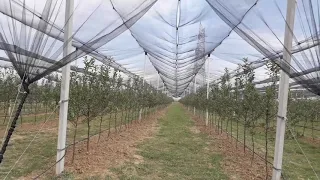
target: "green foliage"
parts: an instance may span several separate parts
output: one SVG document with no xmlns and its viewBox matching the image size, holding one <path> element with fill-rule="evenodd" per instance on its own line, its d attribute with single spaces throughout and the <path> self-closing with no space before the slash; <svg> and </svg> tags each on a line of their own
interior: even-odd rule
<svg viewBox="0 0 320 180">
<path fill-rule="evenodd" d="M 243 63 L 239 64 L 235 72 L 236 75 L 231 79 L 227 69 L 218 82 L 211 84 L 210 91 L 209 100 L 206 100 L 206 89 L 201 89 L 195 94 L 190 94 L 179 101 L 187 106 L 194 107 L 199 110 L 204 110 L 206 107 L 213 118 L 209 119 L 209 126 L 215 123 L 215 129 L 222 132 L 222 128 L 225 127 L 225 130 L 239 142 L 244 145 L 243 148 L 245 152 L 248 146 L 252 151 L 252 160 L 256 152 L 270 162 L 272 162 L 272 155 L 274 150 L 277 113 L 278 104 L 277 93 L 277 89 L 279 77 L 279 67 L 270 61 L 266 65 L 266 74 L 270 82 L 266 83 L 265 91 L 261 91 L 256 87 L 254 82 L 255 78 L 255 73 L 251 64 L 247 58 L 243 58 Z M 290 152 L 292 147 L 297 146 L 290 131 L 296 136 L 301 144 L 308 149 L 309 146 L 316 146 L 319 139 L 319 128 L 320 103 L 319 99 L 308 98 L 304 95 L 304 91 L 298 91 L 294 90 L 289 93 L 288 106 L 286 136 L 286 143 L 291 147 L 287 149 L 286 153 Z M 271 170 L 266 160 L 266 175 Z M 318 153 L 314 153 L 307 156 L 317 157 Z M 291 167 L 293 164 L 285 164 L 285 167 Z M 297 158 L 298 160 L 298 155 L 291 155 Z M 312 172 L 309 168 L 308 172 Z"/>
</svg>

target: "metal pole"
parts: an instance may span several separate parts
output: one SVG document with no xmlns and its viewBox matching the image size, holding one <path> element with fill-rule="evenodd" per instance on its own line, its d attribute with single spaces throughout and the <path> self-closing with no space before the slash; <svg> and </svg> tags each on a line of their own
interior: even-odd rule
<svg viewBox="0 0 320 180">
<path fill-rule="evenodd" d="M 282 166 L 283 153 L 284 141 L 286 121 L 287 107 L 288 96 L 289 84 L 289 77 L 282 69 L 281 71 L 279 85 L 279 91 L 278 95 L 279 101 L 277 121 L 276 137 L 275 144 L 274 161 L 274 165 L 272 179 L 275 180 L 280 180 L 281 176 Z M 292 39 L 293 35 L 292 33 L 294 25 L 295 12 L 296 4 L 296 0 L 287 0 L 287 13 L 286 18 L 287 24 L 285 28 L 284 48 L 283 59 L 286 63 L 286 64 L 290 64 L 291 60 L 292 43 Z M 288 66 L 283 66 L 286 67 Z"/>
<path fill-rule="evenodd" d="M 59 122 L 58 138 L 57 147 L 57 156 L 56 173 L 57 175 L 61 174 L 64 170 L 64 158 L 66 150 L 65 151 L 66 143 L 67 122 L 68 110 L 69 91 L 70 77 L 70 63 L 63 67 L 62 68 L 62 73 L 61 86 L 60 99 Z M 72 13 L 74 8 L 74 0 L 67 0 L 66 2 L 65 17 L 65 23 L 64 44 L 64 48 L 63 55 L 66 56 L 71 53 L 72 49 L 72 40 L 69 39 L 72 37 L 73 21 Z"/>
<path fill-rule="evenodd" d="M 207 66 L 208 64 L 207 71 L 207 92 L 206 97 L 208 101 L 209 97 L 209 71 L 210 67 L 209 69 L 210 65 L 209 67 L 210 64 L 210 60 L 209 62 L 210 58 L 210 54 L 208 55 L 208 59 Z M 209 117 L 208 106 L 206 109 L 206 118 L 205 123 L 207 127 L 208 125 Z"/>
<path fill-rule="evenodd" d="M 159 89 L 159 85 L 160 75 L 158 73 L 157 80 L 157 92 Z"/>
<path fill-rule="evenodd" d="M 196 76 L 195 74 L 194 81 L 194 92 L 196 95 Z M 193 114 L 195 115 L 196 111 L 196 109 L 194 105 L 194 110 Z"/>
<path fill-rule="evenodd" d="M 191 87 L 189 87 L 188 90 L 188 95 L 190 95 L 191 89 Z M 190 107 L 188 104 L 188 109 L 187 109 L 189 112 Z"/>
<path fill-rule="evenodd" d="M 147 56 L 147 52 L 145 52 L 144 66 L 143 77 L 143 86 L 145 82 L 145 78 L 146 66 Z"/>
<path fill-rule="evenodd" d="M 146 68 L 147 54 L 147 52 L 145 52 L 144 66 L 143 75 L 143 87 L 145 83 L 145 78 Z M 141 121 L 142 117 L 142 113 L 143 109 L 142 106 L 139 111 L 139 121 Z"/>
</svg>

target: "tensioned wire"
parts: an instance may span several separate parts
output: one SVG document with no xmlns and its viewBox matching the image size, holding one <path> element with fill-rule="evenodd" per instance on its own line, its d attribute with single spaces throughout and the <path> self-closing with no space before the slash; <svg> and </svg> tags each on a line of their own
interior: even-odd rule
<svg viewBox="0 0 320 180">
<path fill-rule="evenodd" d="M 12 115 L 17 103 L 18 99 L 20 93 L 24 93 L 20 91 L 22 90 L 21 89 L 23 82 L 22 80 L 21 82 L 18 86 L 18 88 L 17 92 L 13 106 L 13 107 L 10 112 L 9 119 L 5 130 L 4 133 L 1 146 L 3 146 L 3 144 L 5 141 L 6 136 L 5 136 L 8 130 L 9 126 L 11 123 Z M 11 104 L 10 105 L 11 107 Z"/>
</svg>

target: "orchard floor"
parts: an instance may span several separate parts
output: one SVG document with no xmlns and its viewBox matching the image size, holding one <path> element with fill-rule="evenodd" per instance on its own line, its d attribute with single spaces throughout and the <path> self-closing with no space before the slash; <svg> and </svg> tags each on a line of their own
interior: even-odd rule
<svg viewBox="0 0 320 180">
<path fill-rule="evenodd" d="M 230 179 L 223 171 L 221 167 L 221 162 L 223 159 L 220 153 L 210 150 L 211 143 L 207 134 L 201 132 L 196 128 L 195 124 L 182 106 L 178 103 L 174 103 L 166 109 L 166 113 L 149 123 L 148 129 L 144 128 L 138 131 L 145 134 L 144 138 L 138 137 L 134 138 L 139 142 L 127 143 L 123 142 L 122 151 L 127 151 L 128 146 L 133 147 L 128 154 L 127 158 L 119 157 L 119 161 L 124 160 L 121 162 L 116 162 L 107 164 L 103 167 L 99 167 L 97 172 L 89 167 L 98 160 L 92 161 L 88 164 L 90 158 L 79 160 L 79 154 L 76 154 L 76 167 L 70 167 L 66 169 L 70 170 L 63 179 L 142 179 Z M 105 145 L 104 149 L 109 149 L 108 144 L 99 144 L 100 148 Z M 123 152 L 119 151 L 115 154 L 123 154 Z M 137 136 L 134 132 L 131 136 Z M 89 156 L 95 153 L 90 152 Z M 108 158 L 108 153 L 105 157 Z M 114 153 L 109 156 L 114 156 Z"/>
<path fill-rule="evenodd" d="M 235 144 L 232 139 L 223 134 L 218 135 L 211 132 L 204 126 L 204 122 L 194 117 L 179 103 L 173 103 L 169 107 L 154 114 L 139 122 L 132 124 L 130 128 L 113 134 L 107 137 L 107 134 L 103 134 L 99 143 L 91 143 L 89 152 L 86 151 L 86 143 L 78 144 L 76 148 L 75 161 L 71 163 L 71 150 L 66 154 L 66 171 L 61 177 L 54 177 L 54 170 L 50 173 L 43 176 L 39 179 L 139 179 L 163 179 L 167 180 L 174 179 L 218 179 L 265 179 L 265 173 L 263 161 L 256 160 L 252 160 L 248 154 L 244 154 L 241 150 L 237 150 Z M 35 172 L 19 179 L 32 179 L 39 172 Z M 92 139 L 91 142 L 97 142 L 97 139 Z"/>
<path fill-rule="evenodd" d="M 166 116 L 159 121 L 160 128 L 153 138 L 147 140 L 140 144 L 138 147 L 137 155 L 142 157 L 140 162 L 130 162 L 118 167 L 112 168 L 112 172 L 117 179 L 188 179 L 230 179 L 223 171 L 221 167 L 222 156 L 218 153 L 210 150 L 210 146 L 211 142 L 206 134 L 200 132 L 194 125 L 194 123 L 186 113 L 182 106 L 177 103 L 173 103 L 168 109 Z"/>
</svg>

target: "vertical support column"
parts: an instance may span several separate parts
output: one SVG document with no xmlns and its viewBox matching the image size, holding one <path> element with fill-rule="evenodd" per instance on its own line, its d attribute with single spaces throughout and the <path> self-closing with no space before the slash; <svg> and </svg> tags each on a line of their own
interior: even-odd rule
<svg viewBox="0 0 320 180">
<path fill-rule="evenodd" d="M 145 81 L 146 77 L 145 79 L 146 70 L 146 66 L 147 56 L 147 52 L 145 52 L 144 66 L 143 75 L 143 86 L 144 86 L 146 79 Z M 139 114 L 139 121 L 141 121 L 142 117 L 142 115 L 143 107 L 140 107 Z"/>
<path fill-rule="evenodd" d="M 61 174 L 64 170 L 64 161 L 66 143 L 67 120 L 68 112 L 69 89 L 70 79 L 70 64 L 68 64 L 62 68 L 61 90 L 60 95 L 60 99 L 59 122 L 58 139 L 57 146 L 57 156 L 56 173 L 57 175 Z M 63 55 L 66 56 L 72 51 L 72 40 L 69 39 L 72 37 L 73 21 L 73 17 L 72 17 L 74 6 L 74 0 L 67 0 L 66 2 L 65 17 L 65 21 L 64 44 L 64 48 Z"/>
<path fill-rule="evenodd" d="M 146 66 L 147 56 L 147 52 L 145 52 L 144 66 L 143 75 L 143 86 L 145 84 L 145 80 Z"/>
<path fill-rule="evenodd" d="M 159 86 L 160 78 L 160 74 L 158 74 L 157 79 L 157 91 L 159 91 Z"/>
<path fill-rule="evenodd" d="M 10 98 L 9 103 L 8 113 L 7 111 L 8 117 L 12 116 L 11 115 L 12 107 L 12 100 Z"/>
<path fill-rule="evenodd" d="M 210 72 L 209 74 L 210 64 L 210 54 L 208 54 L 207 67 L 208 65 L 207 70 L 207 91 L 206 98 L 208 101 L 209 97 L 209 78 Z M 209 118 L 208 106 L 206 109 L 206 118 L 205 122 L 206 126 L 208 126 Z"/>
<path fill-rule="evenodd" d="M 275 150 L 274 157 L 274 165 L 272 179 L 275 180 L 280 180 L 281 176 L 283 155 L 284 141 L 286 121 L 287 109 L 288 94 L 289 86 L 289 77 L 282 69 L 281 71 L 279 85 L 279 90 L 278 95 L 279 101 L 278 112 L 276 132 Z M 292 33 L 294 25 L 295 14 L 296 4 L 296 0 L 287 0 L 287 13 L 286 18 L 287 24 L 286 22 L 285 32 L 283 56 L 283 61 L 285 61 L 285 64 L 290 64 L 291 60 L 292 43 L 292 39 L 293 35 Z"/>
<path fill-rule="evenodd" d="M 195 74 L 194 81 L 194 92 L 196 95 L 196 76 Z M 194 105 L 193 113 L 195 116 L 196 110 L 195 106 Z"/>
<path fill-rule="evenodd" d="M 190 95 L 190 87 L 188 87 L 188 95 Z M 187 108 L 188 112 L 190 110 L 190 106 L 188 104 Z M 190 84 L 190 86 L 191 86 L 191 85 Z"/>
</svg>

